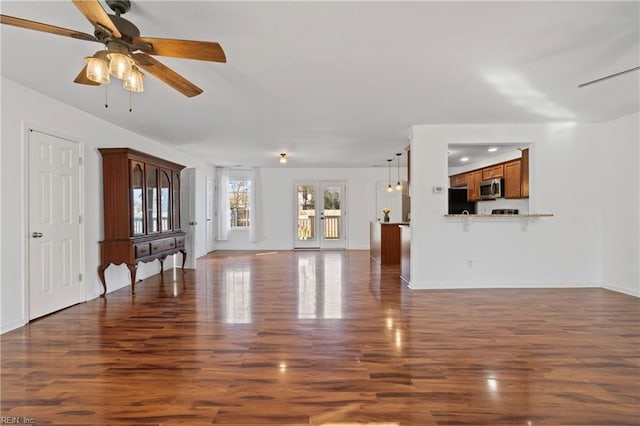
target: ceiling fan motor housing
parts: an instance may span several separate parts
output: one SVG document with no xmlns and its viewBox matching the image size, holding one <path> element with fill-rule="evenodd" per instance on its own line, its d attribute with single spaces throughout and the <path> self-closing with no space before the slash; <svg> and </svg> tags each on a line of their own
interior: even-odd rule
<svg viewBox="0 0 640 426">
<path fill-rule="evenodd" d="M 140 36 L 140 31 L 134 24 L 122 17 L 115 15 L 107 15 L 121 34 L 121 38 L 114 38 L 111 32 L 107 28 L 103 28 L 100 24 L 96 25 L 94 34 L 96 38 L 106 45 L 107 43 L 115 42 L 127 46 L 128 49 L 135 50 L 133 40 Z"/>
<path fill-rule="evenodd" d="M 130 10 L 131 5 L 129 0 L 106 0 L 107 5 L 113 10 L 116 15 L 124 14 Z"/>
</svg>

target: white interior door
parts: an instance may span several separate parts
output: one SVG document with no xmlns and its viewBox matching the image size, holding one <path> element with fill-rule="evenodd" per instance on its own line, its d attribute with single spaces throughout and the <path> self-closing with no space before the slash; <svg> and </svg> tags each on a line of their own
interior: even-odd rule
<svg viewBox="0 0 640 426">
<path fill-rule="evenodd" d="M 184 168 L 181 173 L 181 198 L 182 204 L 181 209 L 182 213 L 181 218 L 182 221 L 181 226 L 182 230 L 186 233 L 185 244 L 187 255 L 187 259 L 185 264 L 185 268 L 192 269 L 196 269 L 197 225 L 195 199 L 196 183 L 195 168 Z"/>
<path fill-rule="evenodd" d="M 29 205 L 29 242 L 28 246 L 29 260 L 29 320 L 34 319 L 80 302 L 83 296 L 80 273 L 81 246 L 80 201 L 80 148 L 78 143 L 30 129 L 28 133 Z"/>
<path fill-rule="evenodd" d="M 215 251 L 215 234 L 216 224 L 214 220 L 215 216 L 214 213 L 215 199 L 215 178 L 207 176 L 206 181 L 206 206 L 205 210 L 206 222 L 207 252 Z"/>
<path fill-rule="evenodd" d="M 346 245 L 346 223 L 347 219 L 345 205 L 346 186 L 344 181 L 307 181 L 305 182 L 297 182 L 294 186 L 295 212 L 294 217 L 295 235 L 294 248 L 301 249 L 344 249 Z"/>
</svg>

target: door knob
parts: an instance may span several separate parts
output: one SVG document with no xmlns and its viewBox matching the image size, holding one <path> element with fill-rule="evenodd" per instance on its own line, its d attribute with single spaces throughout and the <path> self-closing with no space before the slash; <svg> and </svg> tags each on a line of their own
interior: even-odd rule
<svg viewBox="0 0 640 426">
<path fill-rule="evenodd" d="M 42 238 L 43 236 L 43 234 L 39 232 L 33 232 L 32 235 L 33 238 Z"/>
<path fill-rule="evenodd" d="M 197 222 L 193 221 L 189 222 L 189 225 L 197 225 Z"/>
</svg>

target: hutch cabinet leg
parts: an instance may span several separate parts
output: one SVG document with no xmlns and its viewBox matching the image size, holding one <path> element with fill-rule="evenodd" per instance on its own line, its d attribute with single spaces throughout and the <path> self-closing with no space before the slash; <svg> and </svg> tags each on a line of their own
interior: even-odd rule
<svg viewBox="0 0 640 426">
<path fill-rule="evenodd" d="M 187 254 L 185 250 L 180 250 L 180 252 L 182 255 L 182 270 L 184 274 L 185 270 L 184 269 L 187 257 Z"/>
<path fill-rule="evenodd" d="M 158 258 L 160 265 L 160 269 L 161 281 L 165 280 L 164 279 L 164 261 L 166 258 L 166 256 L 165 256 Z"/>
<path fill-rule="evenodd" d="M 136 271 L 136 265 L 134 264 L 127 264 L 128 270 L 129 268 L 131 278 L 131 282 L 132 294 L 135 294 Z"/>
<path fill-rule="evenodd" d="M 103 293 L 102 291 L 101 297 L 105 297 L 106 293 L 106 285 L 105 276 L 104 274 L 106 269 L 108 265 L 104 264 L 106 265 L 100 265 L 98 268 L 98 272 L 99 278 L 103 288 Z"/>
</svg>

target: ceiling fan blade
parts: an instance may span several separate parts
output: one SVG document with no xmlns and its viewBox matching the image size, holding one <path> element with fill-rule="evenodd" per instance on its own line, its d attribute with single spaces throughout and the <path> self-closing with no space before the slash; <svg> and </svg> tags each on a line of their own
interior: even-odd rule
<svg viewBox="0 0 640 426">
<path fill-rule="evenodd" d="M 0 15 L 0 23 L 33 30 L 60 35 L 83 40 L 99 42 L 94 36 L 73 30 L 28 20 L 5 15 Z"/>
<path fill-rule="evenodd" d="M 136 53 L 132 55 L 136 63 L 142 68 L 176 90 L 188 97 L 193 97 L 203 92 L 204 91 L 177 73 L 147 54 L 141 53 Z"/>
<path fill-rule="evenodd" d="M 219 43 L 215 42 L 195 41 L 187 40 L 169 39 L 145 37 L 137 37 L 133 40 L 135 44 L 146 44 L 150 45 L 150 49 L 141 48 L 146 54 L 189 59 L 201 60 L 226 63 L 226 58 L 225 54 Z"/>
<path fill-rule="evenodd" d="M 86 72 L 87 68 L 86 64 L 81 71 L 76 77 L 74 80 L 74 83 L 88 85 L 94 86 L 98 86 L 101 84 L 90 80 L 86 77 Z"/>
<path fill-rule="evenodd" d="M 103 8 L 97 0 L 72 0 L 73 3 L 88 20 L 96 27 L 108 30 L 114 38 L 121 38 L 122 36 L 118 29 L 113 23 Z"/>
<path fill-rule="evenodd" d="M 580 88 L 596 83 L 625 74 L 633 71 L 637 71 L 640 70 L 640 66 L 639 66 L 628 69 L 612 74 L 583 83 L 578 85 L 578 88 Z"/>
</svg>

